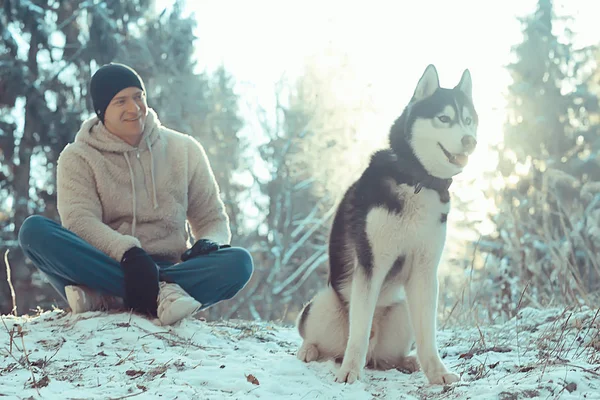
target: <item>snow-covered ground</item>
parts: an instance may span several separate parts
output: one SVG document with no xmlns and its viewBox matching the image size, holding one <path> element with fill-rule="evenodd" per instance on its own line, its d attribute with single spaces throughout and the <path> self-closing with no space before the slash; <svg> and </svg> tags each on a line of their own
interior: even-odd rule
<svg viewBox="0 0 600 400">
<path fill-rule="evenodd" d="M 228 321 L 207 323 L 200 320 L 186 320 L 173 327 L 160 327 L 143 318 L 125 313 L 90 313 L 75 315 L 59 310 L 44 312 L 37 316 L 25 317 L 2 316 L 0 355 L 0 398 L 121 399 L 127 398 L 194 399 L 256 398 L 273 399 L 509 399 L 533 398 L 600 399 L 600 316 L 596 310 L 573 311 L 523 309 L 517 318 L 503 325 L 449 328 L 439 333 L 439 343 L 445 362 L 462 376 L 462 382 L 446 387 L 429 385 L 421 372 L 406 374 L 399 371 L 367 371 L 363 380 L 351 385 L 334 383 L 334 372 L 338 366 L 332 362 L 304 364 L 294 356 L 300 340 L 294 328 L 267 322 Z"/>
</svg>

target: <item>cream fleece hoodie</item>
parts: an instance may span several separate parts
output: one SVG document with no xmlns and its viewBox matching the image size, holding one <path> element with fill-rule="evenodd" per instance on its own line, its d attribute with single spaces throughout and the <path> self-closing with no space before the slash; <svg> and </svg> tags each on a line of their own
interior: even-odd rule
<svg viewBox="0 0 600 400">
<path fill-rule="evenodd" d="M 206 238 L 227 245 L 231 239 L 229 220 L 212 170 L 202 145 L 192 137 L 162 126 L 154 110 L 149 109 L 141 142 L 137 147 L 131 146 L 108 131 L 96 116 L 84 121 L 73 143 L 68 144 L 61 153 L 57 165 L 57 202 L 62 225 L 119 262 L 124 252 L 134 246 L 139 246 L 152 255 L 159 255 L 175 262 L 180 261 L 180 255 L 190 246 L 186 220 L 190 223 L 192 234 L 196 239 Z"/>
</svg>

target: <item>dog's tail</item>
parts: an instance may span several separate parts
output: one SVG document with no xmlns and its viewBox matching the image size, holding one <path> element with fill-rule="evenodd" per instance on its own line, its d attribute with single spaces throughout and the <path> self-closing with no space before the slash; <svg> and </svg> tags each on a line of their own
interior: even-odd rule
<svg viewBox="0 0 600 400">
<path fill-rule="evenodd" d="M 304 340 L 305 338 L 305 331 L 306 321 L 309 315 L 312 304 L 312 300 L 311 300 L 303 307 L 298 316 L 297 321 L 297 327 L 300 335 Z"/>
</svg>

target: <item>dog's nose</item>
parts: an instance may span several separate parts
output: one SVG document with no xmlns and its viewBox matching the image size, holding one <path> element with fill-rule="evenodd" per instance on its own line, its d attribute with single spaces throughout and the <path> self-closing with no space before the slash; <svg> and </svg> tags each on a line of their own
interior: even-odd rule
<svg viewBox="0 0 600 400">
<path fill-rule="evenodd" d="M 461 141 L 465 150 L 470 153 L 474 151 L 477 144 L 477 143 L 476 139 L 472 136 L 468 135 L 464 136 Z"/>
</svg>

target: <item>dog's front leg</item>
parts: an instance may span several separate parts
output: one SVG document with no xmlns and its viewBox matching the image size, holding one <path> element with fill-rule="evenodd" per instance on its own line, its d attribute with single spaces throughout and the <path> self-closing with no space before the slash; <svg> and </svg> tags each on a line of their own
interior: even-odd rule
<svg viewBox="0 0 600 400">
<path fill-rule="evenodd" d="M 439 284 L 437 276 L 437 268 L 423 265 L 420 270 L 415 270 L 406 285 L 406 293 L 414 332 L 418 358 L 422 369 L 431 384 L 446 384 L 456 382 L 460 380 L 458 375 L 449 371 L 440 358 L 436 340 L 436 325 Z"/>
<path fill-rule="evenodd" d="M 363 266 L 358 265 L 353 276 L 349 309 L 349 336 L 341 367 L 336 376 L 336 382 L 343 382 L 352 383 L 361 377 L 362 372 L 365 365 L 373 319 L 375 309 L 381 286 L 381 278 L 373 274 L 372 271 L 367 272 Z"/>
</svg>

